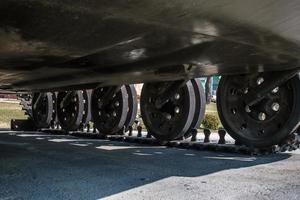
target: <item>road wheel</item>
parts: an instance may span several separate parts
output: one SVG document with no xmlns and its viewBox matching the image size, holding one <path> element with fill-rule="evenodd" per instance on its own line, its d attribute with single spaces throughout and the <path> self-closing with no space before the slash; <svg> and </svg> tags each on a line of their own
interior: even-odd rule
<svg viewBox="0 0 300 200">
<path fill-rule="evenodd" d="M 55 105 L 53 101 L 54 101 L 53 93 L 48 92 L 46 93 L 35 93 L 33 94 L 32 103 L 32 109 L 33 119 L 35 124 L 37 128 L 49 128 L 53 119 L 54 114 L 53 114 L 55 111 L 54 105 Z"/>
<path fill-rule="evenodd" d="M 143 86 L 141 94 L 141 112 L 143 121 L 149 132 L 152 135 L 157 139 L 163 141 L 168 141 L 183 137 L 189 129 L 193 120 L 195 111 L 195 94 L 192 83 L 189 81 L 181 87 L 175 91 L 172 91 L 173 95 L 167 101 L 163 106 L 158 108 L 156 105 L 156 100 L 165 93 L 167 89 L 169 84 L 172 84 L 172 82 L 147 83 Z"/>
<path fill-rule="evenodd" d="M 79 91 L 59 92 L 57 96 L 57 115 L 59 123 L 64 130 L 69 131 L 77 131 L 82 123 L 83 118 L 85 110 L 83 101 L 84 101 L 83 95 L 84 91 Z"/>
<path fill-rule="evenodd" d="M 107 94 L 112 87 L 104 87 L 95 89 L 92 94 L 92 116 L 94 125 L 100 133 L 108 135 L 117 134 L 124 126 L 127 117 L 128 105 L 128 95 L 125 86 L 121 86 L 111 97 L 107 97 L 106 93 Z"/>
<path fill-rule="evenodd" d="M 244 95 L 251 91 L 255 90 L 258 85 L 263 83 L 264 78 L 270 78 L 271 73 L 261 73 L 256 76 L 250 75 L 244 75 L 224 76 L 222 77 L 218 87 L 217 98 L 217 105 L 220 118 L 224 127 L 232 137 L 242 143 L 252 147 L 268 147 L 279 143 L 283 140 L 298 127 L 300 119 L 300 82 L 299 75 L 296 76 L 280 86 L 272 89 L 263 99 L 252 106 L 247 106 L 243 100 Z"/>
</svg>

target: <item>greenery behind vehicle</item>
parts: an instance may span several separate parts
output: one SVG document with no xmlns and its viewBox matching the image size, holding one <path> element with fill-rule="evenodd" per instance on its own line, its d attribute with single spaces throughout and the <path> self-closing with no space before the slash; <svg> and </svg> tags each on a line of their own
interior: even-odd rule
<svg viewBox="0 0 300 200">
<path fill-rule="evenodd" d="M 25 117 L 25 113 L 22 109 L 22 106 L 19 105 L 19 103 L 13 102 L 14 103 L 0 102 L 0 128 L 10 128 L 10 123 L 11 119 L 26 119 L 27 117 L 26 115 Z"/>
</svg>

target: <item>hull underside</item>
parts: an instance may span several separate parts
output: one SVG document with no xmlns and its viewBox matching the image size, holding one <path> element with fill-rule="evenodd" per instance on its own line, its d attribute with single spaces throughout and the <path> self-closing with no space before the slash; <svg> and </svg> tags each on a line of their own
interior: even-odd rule
<svg viewBox="0 0 300 200">
<path fill-rule="evenodd" d="M 221 1 L 213 0 L 209 1 L 177 0 L 172 1 L 160 0 L 108 1 L 50 0 L 0 0 L 0 88 L 19 91 L 40 90 L 74 89 L 79 88 L 86 89 L 98 86 L 169 80 L 188 79 L 202 76 L 232 74 L 251 73 L 267 71 L 276 71 L 299 68 L 300 42 L 300 2 L 295 0 L 288 1 L 282 0 Z"/>
</svg>

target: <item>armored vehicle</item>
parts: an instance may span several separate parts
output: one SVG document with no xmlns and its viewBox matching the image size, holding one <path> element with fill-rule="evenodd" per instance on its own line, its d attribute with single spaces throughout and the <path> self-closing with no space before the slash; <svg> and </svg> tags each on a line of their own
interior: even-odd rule
<svg viewBox="0 0 300 200">
<path fill-rule="evenodd" d="M 213 75 L 222 75 L 217 94 L 217 105 L 220 118 L 224 127 L 232 137 L 247 145 L 255 147 L 265 147 L 279 143 L 299 126 L 300 110 L 299 58 L 300 54 L 300 2 L 296 0 L 246 0 L 242 1 L 232 0 L 172 0 L 127 0 L 0 0 L 0 89 L 21 92 L 33 92 L 32 112 L 36 125 L 41 128 L 50 126 L 52 120 L 57 119 L 64 130 L 75 130 L 92 118 L 97 130 L 104 134 L 116 134 L 122 127 L 128 127 L 133 123 L 137 110 L 136 93 L 132 83 L 144 83 L 140 103 L 142 118 L 149 132 L 157 139 L 166 141 L 188 136 L 191 130 L 199 125 L 203 117 L 205 106 L 204 92 L 198 78 Z"/>
</svg>

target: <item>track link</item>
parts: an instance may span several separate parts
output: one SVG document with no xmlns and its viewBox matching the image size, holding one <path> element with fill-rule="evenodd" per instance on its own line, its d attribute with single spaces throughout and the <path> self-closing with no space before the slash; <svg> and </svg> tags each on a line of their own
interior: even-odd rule
<svg viewBox="0 0 300 200">
<path fill-rule="evenodd" d="M 120 135 L 105 135 L 98 133 L 75 131 L 66 133 L 65 131 L 58 129 L 45 129 L 40 131 L 50 134 L 56 134 L 69 135 L 83 138 L 98 139 L 103 139 L 113 141 L 117 141 L 131 143 L 147 145 L 158 146 L 163 146 L 186 149 L 190 149 L 202 151 L 211 151 L 231 153 L 236 153 L 248 155 L 267 155 L 296 150 L 296 149 L 300 148 L 300 136 L 296 133 L 290 136 L 283 144 L 274 146 L 267 148 L 251 148 L 244 145 L 238 145 L 228 142 L 224 144 L 219 144 L 216 142 L 205 143 L 201 140 L 192 141 L 189 139 L 172 141 L 163 143 L 158 141 L 154 138 L 148 138 L 147 133 L 143 132 L 142 136 L 138 137 L 138 132 L 135 130 L 133 136 L 128 136 L 128 134 Z"/>
</svg>

